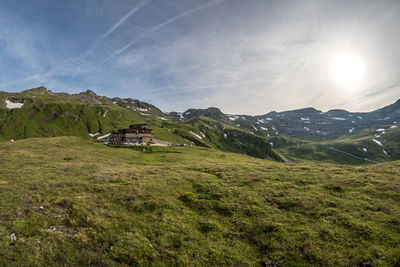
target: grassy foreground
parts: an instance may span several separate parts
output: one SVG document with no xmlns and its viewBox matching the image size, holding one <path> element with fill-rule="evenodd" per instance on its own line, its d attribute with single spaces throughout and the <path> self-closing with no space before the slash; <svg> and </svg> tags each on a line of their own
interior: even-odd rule
<svg viewBox="0 0 400 267">
<path fill-rule="evenodd" d="M 400 264 L 400 162 L 358 167 L 323 164 L 284 164 L 203 148 L 161 148 L 148 153 L 122 148 L 112 148 L 77 137 L 58 137 L 21 140 L 13 143 L 0 142 L 0 265 L 57 266 L 95 265 L 100 266 L 135 265 L 156 266 L 173 265 L 202 266 L 206 265 L 271 266 L 345 265 L 350 266 L 391 266 Z"/>
</svg>

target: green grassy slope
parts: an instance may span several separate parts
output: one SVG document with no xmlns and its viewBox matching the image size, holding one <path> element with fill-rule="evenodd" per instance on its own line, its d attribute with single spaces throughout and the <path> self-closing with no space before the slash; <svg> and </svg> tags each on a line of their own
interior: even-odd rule
<svg viewBox="0 0 400 267">
<path fill-rule="evenodd" d="M 63 135 L 88 136 L 88 133 L 108 133 L 119 128 L 128 127 L 130 124 L 143 122 L 143 119 L 131 112 L 125 109 L 108 105 L 90 105 L 66 103 L 46 103 L 38 104 L 34 103 L 25 105 L 20 109 L 0 110 L 0 135 L 6 138 L 10 138 L 19 139 L 33 137 L 59 136 Z"/>
<path fill-rule="evenodd" d="M 145 122 L 143 116 L 123 107 L 113 104 L 108 98 L 97 95 L 91 91 L 73 95 L 62 93 L 54 93 L 42 87 L 24 91 L 20 93 L 12 93 L 0 92 L 0 102 L 2 105 L 0 108 L 0 135 L 4 138 L 8 138 L 20 139 L 34 137 L 42 137 L 68 135 L 88 137 L 88 133 L 96 133 L 105 134 L 120 128 L 128 127 L 130 124 Z M 24 103 L 23 107 L 19 109 L 7 109 L 5 105 L 5 99 L 14 102 Z"/>
<path fill-rule="evenodd" d="M 186 140 L 188 140 L 199 146 L 214 148 L 224 151 L 246 154 L 255 157 L 280 161 L 284 160 L 272 149 L 270 144 L 263 138 L 255 135 L 248 131 L 242 130 L 206 117 L 199 117 L 186 123 L 174 124 L 179 126 L 175 130 L 176 134 L 183 137 Z"/>
<path fill-rule="evenodd" d="M 126 128 L 135 123 L 147 123 L 148 127 L 152 128 L 157 140 L 181 144 L 183 143 L 207 147 L 217 148 L 222 150 L 246 154 L 261 158 L 281 160 L 264 139 L 255 135 L 205 117 L 197 118 L 188 122 L 179 122 L 168 114 L 164 113 L 153 105 L 133 99 L 110 98 L 98 96 L 92 91 L 88 91 L 77 94 L 54 93 L 43 87 L 39 87 L 18 93 L 12 93 L 0 92 L 0 103 L 5 104 L 6 100 L 25 104 L 19 109 L 8 109 L 4 106 L 0 107 L 0 135 L 2 139 L 21 139 L 35 137 L 78 136 L 89 138 L 89 133 L 99 133 L 98 136 L 110 133 L 122 128 Z"/>
<path fill-rule="evenodd" d="M 126 266 L 131 265 L 152 266 L 175 265 L 213 266 L 218 265 L 254 266 L 395 266 L 400 264 L 400 201 L 399 162 L 361 167 L 320 164 L 283 164 L 201 147 L 171 148 L 159 148 L 152 153 L 145 153 L 123 148 L 112 148 L 77 137 L 58 137 L 54 138 L 39 138 L 0 143 L 0 265 L 15 266 L 61 266 L 93 265 L 98 266 Z M 17 240 L 10 240 L 13 233 Z"/>
<path fill-rule="evenodd" d="M 274 148 L 287 158 L 297 161 L 305 160 L 312 161 L 320 161 L 343 164 L 369 164 L 372 162 L 363 160 L 367 159 L 381 163 L 396 160 L 400 160 L 400 127 L 391 128 L 391 126 L 387 126 L 384 133 L 377 132 L 377 127 L 363 129 L 352 134 L 345 135 L 335 140 L 320 141 L 304 140 L 282 136 L 275 136 L 267 139 L 274 143 Z M 347 155 L 341 152 L 348 153 L 356 157 Z M 374 139 L 380 142 L 382 145 L 378 144 Z M 354 158 L 357 157 L 361 159 Z"/>
</svg>

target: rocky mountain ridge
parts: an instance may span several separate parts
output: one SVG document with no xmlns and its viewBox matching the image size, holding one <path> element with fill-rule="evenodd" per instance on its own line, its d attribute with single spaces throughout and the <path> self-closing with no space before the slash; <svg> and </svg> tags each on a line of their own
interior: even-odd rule
<svg viewBox="0 0 400 267">
<path fill-rule="evenodd" d="M 224 114 L 218 108 L 198 109 L 190 109 L 180 114 L 173 112 L 174 117 L 183 121 L 187 121 L 202 116 L 209 117 L 218 121 L 230 124 L 239 128 L 248 130 L 260 135 L 268 137 L 280 134 L 286 135 L 297 138 L 306 138 L 326 140 L 327 139 L 332 139 L 370 127 L 384 127 L 390 125 L 394 125 L 400 122 L 400 99 L 393 104 L 371 112 L 351 112 L 339 109 L 335 109 L 324 112 L 311 107 L 302 109 L 279 112 L 272 111 L 263 115 L 252 116 L 248 115 L 238 115 Z"/>
</svg>

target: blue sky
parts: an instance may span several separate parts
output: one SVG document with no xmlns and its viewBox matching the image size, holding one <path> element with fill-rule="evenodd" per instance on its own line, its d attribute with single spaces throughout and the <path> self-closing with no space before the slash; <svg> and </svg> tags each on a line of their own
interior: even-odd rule
<svg viewBox="0 0 400 267">
<path fill-rule="evenodd" d="M 0 0 L 0 91 L 18 91 L 43 85 L 53 91 L 74 93 L 90 89 L 101 95 L 129 97 L 152 103 L 166 111 L 215 106 L 228 113 L 262 114 L 274 110 L 283 110 L 313 106 L 320 109 L 343 108 L 355 111 L 368 111 L 396 101 L 400 96 L 400 1 L 371 0 L 343 1 L 304 0 L 300 1 L 278 0 L 109 0 Z M 363 78 L 357 85 L 350 87 L 344 86 L 333 79 L 331 66 L 336 55 L 346 52 L 355 55 L 363 61 Z"/>
</svg>

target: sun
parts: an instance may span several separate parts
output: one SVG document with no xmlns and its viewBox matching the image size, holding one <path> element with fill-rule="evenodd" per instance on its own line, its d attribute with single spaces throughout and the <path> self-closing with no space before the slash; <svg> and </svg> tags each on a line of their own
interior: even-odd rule
<svg viewBox="0 0 400 267">
<path fill-rule="evenodd" d="M 353 88 L 359 85 L 363 78 L 364 74 L 364 65 L 363 60 L 359 57 L 353 54 L 349 53 L 341 53 L 337 54 L 332 62 L 332 73 L 334 80 L 340 84 L 341 86 L 346 87 Z"/>
</svg>

